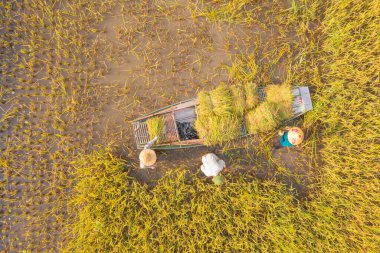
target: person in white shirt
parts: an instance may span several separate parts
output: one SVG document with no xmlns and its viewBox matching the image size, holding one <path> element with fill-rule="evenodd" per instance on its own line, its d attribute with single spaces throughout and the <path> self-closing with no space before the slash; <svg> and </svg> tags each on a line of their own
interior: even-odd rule
<svg viewBox="0 0 380 253">
<path fill-rule="evenodd" d="M 217 185 L 220 185 L 224 183 L 224 178 L 220 173 L 225 167 L 226 166 L 225 162 L 212 153 L 208 153 L 202 157 L 202 161 L 201 170 L 207 177 L 213 177 L 212 181 Z"/>
</svg>

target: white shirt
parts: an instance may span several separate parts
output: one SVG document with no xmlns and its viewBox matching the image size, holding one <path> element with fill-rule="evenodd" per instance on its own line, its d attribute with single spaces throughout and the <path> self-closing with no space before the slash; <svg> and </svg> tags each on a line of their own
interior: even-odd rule
<svg viewBox="0 0 380 253">
<path fill-rule="evenodd" d="M 223 169 L 225 166 L 225 162 L 217 157 L 216 155 L 212 153 L 208 153 L 202 157 L 202 161 L 203 165 L 201 165 L 201 170 L 205 175 L 209 177 L 213 176 L 217 176 Z"/>
</svg>

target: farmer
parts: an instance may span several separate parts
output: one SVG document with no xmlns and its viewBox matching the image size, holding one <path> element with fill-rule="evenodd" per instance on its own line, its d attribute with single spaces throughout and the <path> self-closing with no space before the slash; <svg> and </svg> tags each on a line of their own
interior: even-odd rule
<svg viewBox="0 0 380 253">
<path fill-rule="evenodd" d="M 217 185 L 222 185 L 224 182 L 224 178 L 220 173 L 225 167 L 226 166 L 225 162 L 218 157 L 216 155 L 212 153 L 205 154 L 207 155 L 202 156 L 202 160 L 201 171 L 208 177 L 213 177 L 212 181 Z"/>
<path fill-rule="evenodd" d="M 301 144 L 304 138 L 304 134 L 302 130 L 300 128 L 296 127 L 285 127 L 286 131 L 280 130 L 278 131 L 279 137 L 280 135 L 279 146 L 278 144 L 274 147 L 277 149 L 283 147 L 290 147 Z"/>
<path fill-rule="evenodd" d="M 155 151 L 149 147 L 153 146 L 157 139 L 157 137 L 156 137 L 150 141 L 144 146 L 144 150 L 141 151 L 139 156 L 140 164 L 140 168 L 142 169 L 146 168 L 150 168 L 154 169 L 153 165 L 154 165 L 157 159 L 157 157 Z"/>
</svg>

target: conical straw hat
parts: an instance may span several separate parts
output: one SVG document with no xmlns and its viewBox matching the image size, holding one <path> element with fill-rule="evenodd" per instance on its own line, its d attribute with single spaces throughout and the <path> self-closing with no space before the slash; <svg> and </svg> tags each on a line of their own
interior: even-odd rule
<svg viewBox="0 0 380 253">
<path fill-rule="evenodd" d="M 151 149 L 146 149 L 142 151 L 141 152 L 139 156 L 140 161 L 146 166 L 150 166 L 154 165 L 157 159 L 157 157 L 155 151 Z"/>
<path fill-rule="evenodd" d="M 302 142 L 304 138 L 304 134 L 303 132 L 300 128 L 296 127 L 292 127 L 288 132 L 288 139 L 290 143 L 294 145 L 298 145 Z"/>
</svg>

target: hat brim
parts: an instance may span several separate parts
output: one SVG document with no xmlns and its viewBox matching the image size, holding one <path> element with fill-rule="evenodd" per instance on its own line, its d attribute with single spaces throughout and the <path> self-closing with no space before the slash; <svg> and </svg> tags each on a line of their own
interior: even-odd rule
<svg viewBox="0 0 380 253">
<path fill-rule="evenodd" d="M 139 156 L 140 161 L 146 166 L 151 166 L 155 164 L 157 160 L 157 157 L 155 151 L 150 149 L 146 149 L 142 151 L 141 152 Z"/>
</svg>

